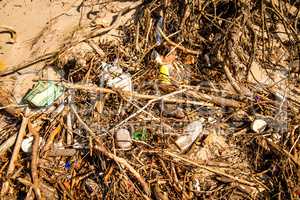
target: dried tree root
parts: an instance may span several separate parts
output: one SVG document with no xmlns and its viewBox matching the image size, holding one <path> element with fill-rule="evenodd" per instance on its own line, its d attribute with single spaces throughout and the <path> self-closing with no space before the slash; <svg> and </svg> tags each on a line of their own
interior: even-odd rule
<svg viewBox="0 0 300 200">
<path fill-rule="evenodd" d="M 87 34 L 82 37 L 73 43 L 71 44 L 74 45 L 89 39 L 101 36 L 108 33 L 112 30 L 117 28 L 121 25 L 122 25 L 121 21 L 122 15 L 133 9 L 134 9 L 140 5 L 136 5 L 138 6 L 134 6 L 125 8 L 118 13 L 114 22 L 111 26 L 101 29 L 97 29 L 93 31 L 91 31 Z"/>
<path fill-rule="evenodd" d="M 128 169 L 140 183 L 144 190 L 147 195 L 150 195 L 151 191 L 149 186 L 141 175 L 124 159 L 119 157 L 114 154 L 110 153 L 103 144 L 103 143 L 100 138 L 96 136 L 96 135 L 88 126 L 80 117 L 77 112 L 73 105 L 71 105 L 71 109 L 74 113 L 78 121 L 86 130 L 95 141 L 96 143 L 96 145 L 92 147 L 97 151 L 104 154 L 106 156 Z"/>
<path fill-rule="evenodd" d="M 28 123 L 29 117 L 27 116 L 29 113 L 29 108 L 27 108 L 25 112 L 25 116 L 23 118 L 21 126 L 19 132 L 14 148 L 11 158 L 6 175 L 7 178 L 9 179 L 9 177 L 13 174 L 15 167 L 15 163 L 19 154 L 19 153 L 21 146 L 22 141 L 26 134 L 26 128 Z M 8 180 L 7 180 L 3 183 L 1 191 L 1 196 L 3 196 L 8 193 L 9 187 L 9 180 Z"/>
<path fill-rule="evenodd" d="M 222 106 L 234 107 L 238 108 L 243 106 L 243 103 L 230 99 L 228 99 L 220 97 L 204 94 L 192 91 L 188 91 L 187 93 L 196 98 L 202 100 L 211 102 L 217 105 Z"/>
<path fill-rule="evenodd" d="M 34 137 L 34 141 L 32 147 L 32 152 L 31 167 L 31 171 L 33 184 L 33 188 L 35 193 L 36 199 L 42 199 L 41 190 L 40 192 L 39 185 L 39 181 L 37 165 L 38 165 L 39 143 L 40 137 L 38 131 L 36 130 L 35 129 L 30 121 L 28 123 L 28 127 L 29 131 L 33 136 Z"/>
</svg>

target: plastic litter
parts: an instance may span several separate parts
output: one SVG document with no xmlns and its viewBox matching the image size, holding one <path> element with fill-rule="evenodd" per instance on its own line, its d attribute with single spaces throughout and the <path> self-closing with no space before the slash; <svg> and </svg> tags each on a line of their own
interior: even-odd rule
<svg viewBox="0 0 300 200">
<path fill-rule="evenodd" d="M 69 170 L 71 167 L 71 162 L 68 160 L 65 164 L 65 166 L 64 166 L 66 170 Z"/>
<path fill-rule="evenodd" d="M 178 147 L 180 148 L 182 153 L 185 153 L 191 146 L 200 135 L 201 134 L 203 130 L 203 126 L 201 121 L 200 120 L 190 123 L 184 130 L 184 132 L 182 136 L 179 136 L 175 142 Z"/>
<path fill-rule="evenodd" d="M 251 127 L 251 128 L 254 132 L 259 133 L 263 132 L 267 125 L 267 122 L 262 119 L 256 119 L 252 122 Z"/>
<path fill-rule="evenodd" d="M 168 64 L 164 64 L 160 66 L 160 82 L 163 84 L 171 84 L 170 73 L 172 72 L 170 72 L 172 68 L 172 65 Z"/>
<path fill-rule="evenodd" d="M 132 138 L 135 140 L 145 141 L 147 138 L 147 132 L 144 128 L 143 130 L 139 130 L 134 132 Z"/>
<path fill-rule="evenodd" d="M 172 64 L 163 63 L 162 58 L 158 52 L 154 50 L 151 55 L 152 59 L 159 65 L 159 71 L 160 73 L 159 78 L 161 83 L 164 84 L 171 84 L 171 80 L 170 77 L 172 68 Z"/>
<path fill-rule="evenodd" d="M 121 148 L 122 149 L 129 149 L 131 147 L 132 141 L 130 133 L 127 129 L 120 129 L 116 132 L 115 137 L 117 144 L 117 146 Z"/>
<path fill-rule="evenodd" d="M 126 73 L 123 72 L 122 68 L 116 65 L 106 64 L 108 63 L 102 63 L 101 68 L 102 66 L 103 71 L 102 76 L 102 81 L 108 83 L 106 83 L 108 87 L 117 88 L 118 88 L 124 91 L 128 91 L 132 92 L 133 90 L 131 76 L 130 74 Z"/>
<path fill-rule="evenodd" d="M 128 74 L 127 74 L 124 73 L 119 76 L 115 78 L 110 80 L 107 82 L 107 86 L 114 88 L 118 88 L 123 90 L 124 91 L 130 91 L 131 93 L 132 89 L 132 85 L 131 76 Z"/>
<path fill-rule="evenodd" d="M 31 136 L 27 138 L 22 141 L 21 148 L 23 152 L 28 153 L 32 152 L 32 146 L 34 138 L 35 137 Z M 44 140 L 41 136 L 40 138 L 39 143 L 40 146 L 44 144 Z"/>
<path fill-rule="evenodd" d="M 54 104 L 52 103 L 56 100 L 63 94 L 64 88 L 61 86 L 56 85 L 53 81 L 43 82 L 45 81 L 39 81 L 34 87 L 23 99 L 26 102 L 33 106 L 38 107 L 44 107 Z"/>
<path fill-rule="evenodd" d="M 162 37 L 159 31 L 160 28 L 162 31 L 163 25 L 163 17 L 161 16 L 159 16 L 156 23 L 156 28 L 155 35 L 156 43 L 157 45 L 161 45 L 162 41 Z"/>
</svg>

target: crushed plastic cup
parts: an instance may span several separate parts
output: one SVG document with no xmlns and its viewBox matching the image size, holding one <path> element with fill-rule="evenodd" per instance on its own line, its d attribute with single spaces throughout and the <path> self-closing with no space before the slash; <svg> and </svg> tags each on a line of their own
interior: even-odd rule
<svg viewBox="0 0 300 200">
<path fill-rule="evenodd" d="M 120 66 L 110 64 L 103 62 L 101 65 L 102 71 L 103 69 L 102 75 L 103 77 L 102 78 L 106 81 L 114 78 L 121 75 L 123 72 L 122 68 L 118 67 Z"/>
<path fill-rule="evenodd" d="M 200 120 L 190 123 L 184 130 L 184 131 L 183 135 L 179 136 L 175 142 L 178 147 L 179 147 L 182 153 L 186 153 L 198 137 L 202 134 L 203 130 L 203 125 L 201 121 Z"/>
<path fill-rule="evenodd" d="M 105 81 L 107 86 L 113 88 L 122 89 L 120 90 L 132 92 L 133 90 L 131 75 L 123 72 L 122 68 L 116 65 L 106 64 L 108 63 L 102 63 L 101 67 L 103 71 L 102 74 L 102 81 Z"/>
<path fill-rule="evenodd" d="M 122 90 L 124 91 L 128 91 L 132 92 L 133 88 L 132 90 L 132 83 L 131 76 L 128 74 L 127 74 L 124 73 L 119 76 L 118 76 L 113 79 L 108 80 L 107 85 L 108 86 L 113 88 L 117 88 Z"/>
</svg>

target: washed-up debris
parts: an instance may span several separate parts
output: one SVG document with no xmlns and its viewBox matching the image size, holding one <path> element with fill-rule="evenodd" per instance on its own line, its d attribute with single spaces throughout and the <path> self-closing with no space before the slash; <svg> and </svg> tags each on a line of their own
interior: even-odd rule
<svg viewBox="0 0 300 200">
<path fill-rule="evenodd" d="M 39 80 L 26 96 L 18 91 L 27 90 L 18 74 L 13 72 L 25 67 L 19 66 L 10 71 L 18 83 L 12 93 L 18 93 L 27 104 L 18 105 L 20 97 L 15 102 L 7 88 L 0 92 L 0 103 L 2 109 L 17 117 L 13 118 L 0 110 L 0 159 L 1 197 L 15 199 L 26 193 L 27 198 L 47 199 L 49 192 L 56 199 L 208 199 L 268 199 L 276 197 L 282 199 L 298 199 L 299 181 L 299 104 L 299 49 L 296 44 L 297 38 L 297 3 L 277 1 L 249 2 L 243 0 L 231 1 L 208 1 L 203 4 L 199 1 L 144 1 L 141 6 L 126 8 L 117 12 L 119 2 L 109 2 L 95 5 L 91 0 L 87 0 L 78 9 L 82 11 L 88 10 L 93 21 L 81 19 L 80 30 L 74 30 L 60 49 L 48 57 L 46 66 L 34 76 L 34 81 Z M 102 15 L 107 8 L 113 10 L 111 23 L 98 23 Z M 104 40 L 104 36 L 118 38 L 117 42 Z M 46 76 L 52 70 L 62 76 Z M 132 17 L 127 21 L 123 18 L 130 13 Z M 25 111 L 17 108 L 25 106 Z M 39 143 L 32 136 L 45 144 Z M 24 69 L 21 74 L 28 73 Z"/>
<path fill-rule="evenodd" d="M 24 101 L 29 103 L 29 104 L 34 106 L 37 107 L 45 107 L 53 104 L 53 102 L 59 98 L 63 93 L 64 90 L 63 87 L 59 86 L 52 81 L 39 81 L 29 93 L 24 97 Z"/>
<path fill-rule="evenodd" d="M 256 119 L 252 122 L 251 127 L 251 128 L 254 132 L 259 133 L 263 132 L 267 126 L 267 122 L 265 120 L 261 119 Z"/>
<path fill-rule="evenodd" d="M 28 153 L 32 152 L 32 146 L 34 138 L 35 137 L 31 136 L 27 138 L 22 141 L 22 143 L 21 148 L 23 152 Z M 44 140 L 41 136 L 39 142 L 40 146 L 44 144 Z"/>
<path fill-rule="evenodd" d="M 108 63 L 102 63 L 101 68 L 103 70 L 100 81 L 107 81 L 107 83 L 106 83 L 108 87 L 120 89 L 124 91 L 128 91 L 132 92 L 133 88 L 130 74 L 126 73 L 123 72 L 122 68 L 116 65 L 106 64 Z"/>
<path fill-rule="evenodd" d="M 172 67 L 171 65 L 166 65 L 164 64 L 160 66 L 160 80 L 162 84 L 169 84 L 171 83 L 170 78 L 170 71 Z"/>
<path fill-rule="evenodd" d="M 158 16 L 157 18 L 156 25 L 156 30 L 155 35 L 156 43 L 157 45 L 161 45 L 162 41 L 162 37 L 159 31 L 159 29 L 162 29 L 163 27 L 163 18 L 162 16 Z"/>
<path fill-rule="evenodd" d="M 69 159 L 65 164 L 65 166 L 64 166 L 66 170 L 69 170 L 71 167 L 71 163 Z"/>
<path fill-rule="evenodd" d="M 118 147 L 122 149 L 128 149 L 130 148 L 132 144 L 130 132 L 126 129 L 120 129 L 115 133 L 115 137 L 116 141 Z"/>
<path fill-rule="evenodd" d="M 135 131 L 132 135 L 132 138 L 135 140 L 145 141 L 146 140 L 148 135 L 146 130 L 144 128 L 143 130 L 139 130 Z"/>
<path fill-rule="evenodd" d="M 195 141 L 201 134 L 203 129 L 203 125 L 201 121 L 199 120 L 191 123 L 184 129 L 183 134 L 182 136 L 179 136 L 175 142 L 178 147 L 180 148 L 181 152 L 186 152 Z"/>
<path fill-rule="evenodd" d="M 107 84 L 109 87 L 122 89 L 122 90 L 126 91 L 130 91 L 130 93 L 133 89 L 132 88 L 132 84 L 130 75 L 124 73 L 119 76 L 115 77 L 115 78 L 108 81 Z"/>
</svg>

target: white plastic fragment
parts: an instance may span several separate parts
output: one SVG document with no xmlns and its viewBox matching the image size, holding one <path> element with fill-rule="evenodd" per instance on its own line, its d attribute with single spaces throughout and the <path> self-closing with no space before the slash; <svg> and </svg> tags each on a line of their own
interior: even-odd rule
<svg viewBox="0 0 300 200">
<path fill-rule="evenodd" d="M 115 133 L 115 137 L 116 141 L 118 147 L 122 149 L 129 149 L 131 146 L 132 141 L 130 133 L 127 129 L 120 129 Z"/>
<path fill-rule="evenodd" d="M 31 136 L 27 138 L 22 141 L 21 147 L 22 151 L 26 153 L 30 153 L 32 151 L 32 147 L 33 141 L 34 140 L 33 136 Z M 44 141 L 42 137 L 40 137 L 39 143 L 40 147 L 43 143 L 44 145 Z"/>
<path fill-rule="evenodd" d="M 107 86 L 120 89 L 124 91 L 128 91 L 132 92 L 133 89 L 132 84 L 131 75 L 123 72 L 122 68 L 116 65 L 106 64 L 108 63 L 102 63 L 101 67 L 103 71 L 102 74 L 102 78 L 101 76 L 102 81 L 107 81 Z"/>
<path fill-rule="evenodd" d="M 286 96 L 280 93 L 281 92 L 276 92 L 275 95 L 277 99 L 277 100 L 281 101 L 285 101 L 286 100 Z"/>
<path fill-rule="evenodd" d="M 254 132 L 259 133 L 263 132 L 267 125 L 267 122 L 262 119 L 256 119 L 252 122 L 251 127 L 251 128 Z"/>
<path fill-rule="evenodd" d="M 199 120 L 191 123 L 184 129 L 184 133 L 181 137 L 180 135 L 175 142 L 178 147 L 180 148 L 182 153 L 186 152 L 195 141 L 200 134 L 202 134 L 203 128 L 202 122 Z"/>
<path fill-rule="evenodd" d="M 122 89 L 124 91 L 128 91 L 132 92 L 132 85 L 131 76 L 128 74 L 127 74 L 124 73 L 119 76 L 118 76 L 113 79 L 108 80 L 107 84 L 109 87 Z"/>
</svg>

